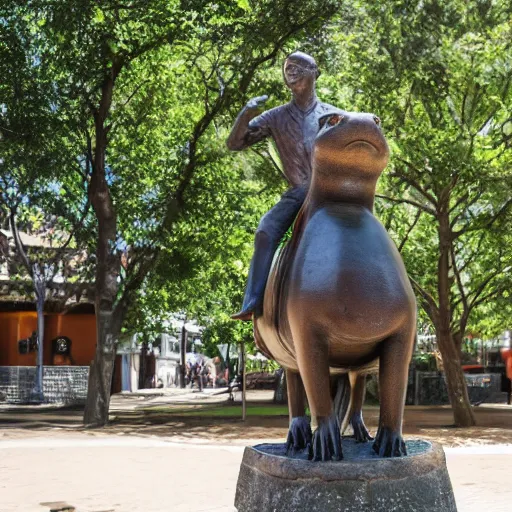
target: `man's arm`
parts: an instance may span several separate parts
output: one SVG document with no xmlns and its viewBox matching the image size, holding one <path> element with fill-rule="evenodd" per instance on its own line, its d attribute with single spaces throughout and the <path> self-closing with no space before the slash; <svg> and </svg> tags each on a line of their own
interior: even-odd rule
<svg viewBox="0 0 512 512">
<path fill-rule="evenodd" d="M 262 140 L 270 134 L 266 115 L 258 116 L 262 107 L 269 97 L 265 95 L 250 100 L 237 117 L 231 132 L 227 140 L 227 145 L 230 150 L 238 151 L 246 148 Z"/>
</svg>

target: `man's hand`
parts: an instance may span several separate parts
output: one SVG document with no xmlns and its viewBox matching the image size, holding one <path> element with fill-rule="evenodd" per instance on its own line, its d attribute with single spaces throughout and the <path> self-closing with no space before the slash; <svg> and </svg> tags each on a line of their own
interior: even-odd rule
<svg viewBox="0 0 512 512">
<path fill-rule="evenodd" d="M 249 109 L 258 109 L 262 108 L 268 99 L 268 95 L 264 95 L 262 96 L 256 97 L 250 100 L 249 101 L 245 106 Z"/>
</svg>

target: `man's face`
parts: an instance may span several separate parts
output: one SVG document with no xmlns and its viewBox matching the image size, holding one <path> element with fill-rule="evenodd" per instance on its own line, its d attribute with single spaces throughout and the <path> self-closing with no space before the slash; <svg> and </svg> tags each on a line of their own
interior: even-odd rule
<svg viewBox="0 0 512 512">
<path fill-rule="evenodd" d="M 284 69 L 284 76 L 286 85 L 290 88 L 293 93 L 304 91 L 312 91 L 316 78 L 316 70 L 311 68 L 308 64 L 297 59 L 290 59 L 285 60 Z"/>
</svg>

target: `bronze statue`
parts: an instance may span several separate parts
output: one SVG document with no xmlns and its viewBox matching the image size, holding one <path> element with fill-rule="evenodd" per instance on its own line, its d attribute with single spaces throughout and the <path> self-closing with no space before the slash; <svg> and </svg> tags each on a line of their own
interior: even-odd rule
<svg viewBox="0 0 512 512">
<path fill-rule="evenodd" d="M 315 140 L 312 179 L 307 197 L 295 223 L 292 237 L 278 256 L 269 276 L 264 296 L 263 311 L 254 314 L 254 334 L 258 348 L 286 369 L 290 410 L 289 451 L 310 448 L 312 460 L 339 460 L 342 456 L 340 422 L 333 405 L 332 377 L 339 373 L 348 372 L 352 383 L 351 410 L 344 405 L 340 414 L 349 417 L 358 440 L 365 441 L 370 439 L 361 417 L 365 374 L 379 366 L 380 398 L 380 421 L 373 448 L 381 457 L 405 456 L 406 451 L 401 431 L 409 364 L 415 336 L 416 312 L 415 298 L 399 253 L 384 228 L 372 213 L 376 183 L 389 158 L 389 150 L 377 117 L 371 114 L 344 113 L 334 110 L 321 118 L 321 128 Z M 313 436 L 305 413 L 306 397 L 316 429 Z"/>
<path fill-rule="evenodd" d="M 285 83 L 292 93 L 292 101 L 258 115 L 268 96 L 261 96 L 250 100 L 238 116 L 227 142 L 228 147 L 232 150 L 242 150 L 270 136 L 275 142 L 282 164 L 284 176 L 290 186 L 281 199 L 261 220 L 255 235 L 255 249 L 249 272 L 248 282 L 241 311 L 231 317 L 235 319 L 251 320 L 254 312 L 259 313 L 261 309 L 265 286 L 275 251 L 281 239 L 295 219 L 305 199 L 311 177 L 311 156 L 313 143 L 319 127 L 318 119 L 327 112 L 335 110 L 332 106 L 318 101 L 314 87 L 319 72 L 316 62 L 311 56 L 301 52 L 294 52 L 287 57 L 283 66 L 283 74 Z"/>
</svg>

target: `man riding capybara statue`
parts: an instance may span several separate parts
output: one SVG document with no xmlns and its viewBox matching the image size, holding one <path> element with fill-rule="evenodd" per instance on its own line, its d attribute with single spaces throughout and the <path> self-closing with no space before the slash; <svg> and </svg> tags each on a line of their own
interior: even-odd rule
<svg viewBox="0 0 512 512">
<path fill-rule="evenodd" d="M 350 422 L 356 441 L 365 442 L 371 439 L 361 417 L 366 374 L 379 370 L 380 418 L 373 449 L 379 456 L 391 457 L 407 455 L 402 435 L 402 423 L 409 364 L 414 343 L 416 324 L 416 301 L 399 252 L 382 225 L 373 215 L 376 183 L 388 162 L 389 149 L 376 115 L 342 111 L 317 101 L 314 90 L 315 78 L 318 74 L 314 60 L 303 53 L 293 53 L 286 59 L 284 67 L 285 80 L 294 97 L 291 103 L 266 112 L 252 119 L 260 99 L 252 100 L 239 116 L 228 141 L 231 149 L 241 149 L 269 135 L 274 138 L 283 163 L 284 173 L 293 186 L 262 220 L 256 235 L 256 247 L 242 310 L 235 318 L 253 320 L 255 342 L 260 350 L 275 360 L 286 370 L 290 423 L 287 445 L 289 454 L 307 450 L 311 460 L 338 460 L 342 458 L 341 430 Z M 271 269 L 274 252 L 283 234 L 295 219 L 292 237 L 277 256 Z M 306 399 L 315 429 L 313 434 L 306 413 Z"/>
<path fill-rule="evenodd" d="M 285 83 L 292 93 L 292 101 L 286 104 L 260 114 L 260 108 L 267 100 L 267 96 L 257 97 L 249 101 L 238 116 L 227 142 L 228 148 L 232 150 L 242 150 L 270 136 L 274 140 L 281 160 L 284 176 L 290 186 L 278 202 L 261 220 L 255 235 L 255 249 L 250 268 L 242 309 L 231 318 L 242 320 L 251 320 L 254 313 L 261 310 L 265 286 L 274 254 L 282 238 L 295 219 L 305 199 L 311 177 L 311 159 L 313 142 L 318 130 L 320 117 L 330 111 L 338 110 L 330 105 L 320 102 L 316 96 L 315 83 L 319 75 L 317 64 L 311 56 L 301 52 L 294 52 L 286 58 L 283 67 L 283 74 Z"/>
</svg>

